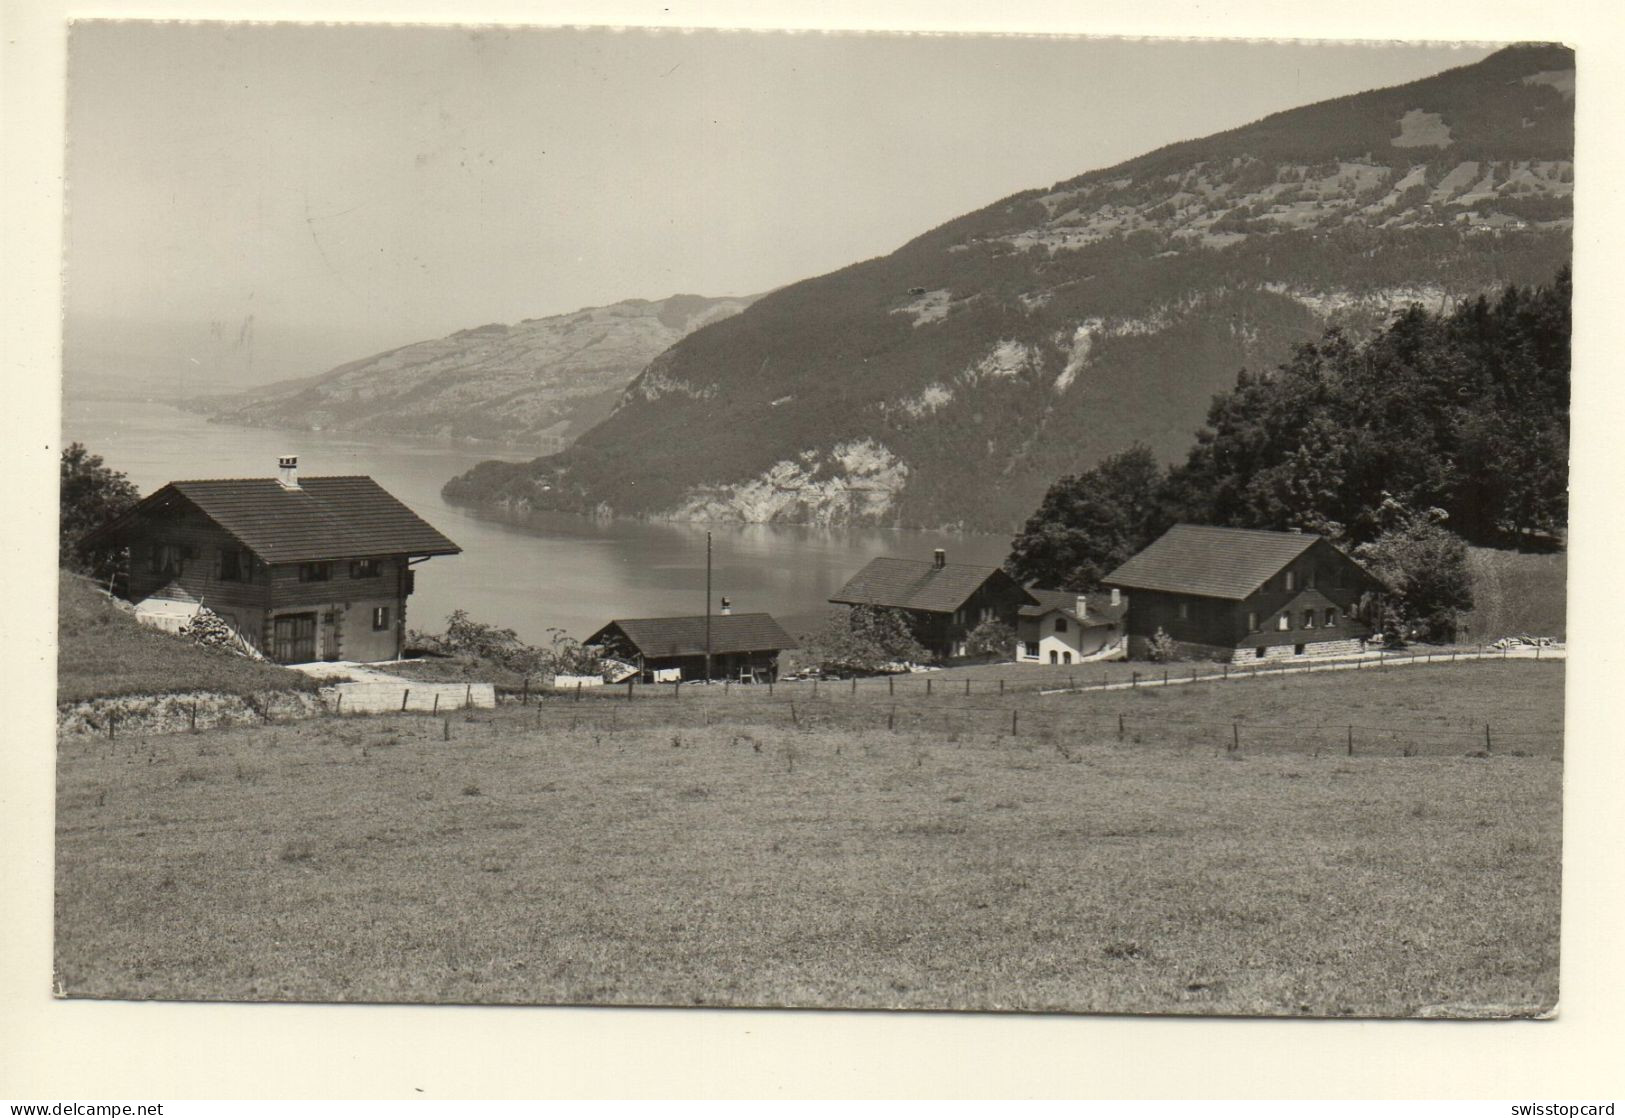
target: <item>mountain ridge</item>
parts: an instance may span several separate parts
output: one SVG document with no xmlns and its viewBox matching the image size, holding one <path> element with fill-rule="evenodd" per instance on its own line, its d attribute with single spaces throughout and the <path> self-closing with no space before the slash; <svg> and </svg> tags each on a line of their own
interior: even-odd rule
<svg viewBox="0 0 1625 1118">
<path fill-rule="evenodd" d="M 693 330 L 745 309 L 756 297 L 710 297 L 678 293 L 663 299 L 629 299 L 561 314 L 465 328 L 439 338 L 410 343 L 345 363 L 317 375 L 281 381 L 246 393 L 197 401 L 193 406 L 218 421 L 253 426 L 286 427 L 500 442 L 523 442 L 559 450 L 609 412 L 623 387 L 655 356 Z"/>
<path fill-rule="evenodd" d="M 658 355 L 620 395 L 608 416 L 566 452 L 523 463 L 485 463 L 445 486 L 448 500 L 520 510 L 547 508 L 660 518 L 1010 529 L 1027 516 L 1049 482 L 1140 441 L 1171 462 L 1187 448 L 1213 394 L 1232 386 L 1238 368 L 1271 368 L 1332 324 L 1367 331 L 1412 301 L 1437 309 L 1506 284 L 1544 282 L 1570 257 L 1572 236 L 1573 53 L 1564 47 L 1518 46 L 1420 81 L 1308 105 L 1013 195 L 914 236 L 894 252 L 776 290 L 737 315 L 698 329 Z"/>
</svg>

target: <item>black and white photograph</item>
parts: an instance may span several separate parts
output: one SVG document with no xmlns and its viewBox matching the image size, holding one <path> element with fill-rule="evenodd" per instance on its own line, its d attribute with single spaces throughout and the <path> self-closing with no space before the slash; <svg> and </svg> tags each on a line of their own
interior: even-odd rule
<svg viewBox="0 0 1625 1118">
<path fill-rule="evenodd" d="M 872 1010 L 1282 1018 L 1547 1019 L 1560 1005 L 1572 288 L 1578 52 L 1559 42 L 1334 41 L 81 19 L 67 29 L 52 993 L 73 1000 Z"/>
</svg>

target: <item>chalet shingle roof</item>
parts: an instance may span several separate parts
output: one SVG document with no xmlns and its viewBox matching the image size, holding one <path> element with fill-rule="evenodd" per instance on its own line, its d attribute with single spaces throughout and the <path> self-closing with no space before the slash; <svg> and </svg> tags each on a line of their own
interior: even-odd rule
<svg viewBox="0 0 1625 1118">
<path fill-rule="evenodd" d="M 1105 584 L 1130 589 L 1186 594 L 1240 601 L 1321 539 L 1317 534 L 1202 526 L 1178 524 L 1102 579 Z"/>
<path fill-rule="evenodd" d="M 1077 621 L 1076 606 L 1077 594 L 1070 591 L 1049 590 L 1027 587 L 1027 593 L 1038 600 L 1038 604 L 1023 606 L 1017 611 L 1021 617 L 1037 618 L 1053 611 L 1059 611 Z M 1087 619 L 1091 621 L 1119 620 L 1126 611 L 1126 605 L 1121 602 L 1114 606 L 1109 593 L 1091 593 L 1086 595 Z"/>
<path fill-rule="evenodd" d="M 879 557 L 872 560 L 829 599 L 833 604 L 866 605 L 943 613 L 956 612 L 988 579 L 1004 575 L 999 567 L 948 563 L 939 568 L 931 561 Z"/>
<path fill-rule="evenodd" d="M 612 628 L 618 628 L 644 657 L 702 656 L 706 652 L 704 615 L 693 616 L 613 620 L 587 639 L 586 644 L 600 644 Z M 711 652 L 715 655 L 737 653 L 778 651 L 796 647 L 796 643 L 768 613 L 739 613 L 711 616 Z"/>
<path fill-rule="evenodd" d="M 174 481 L 142 500 L 125 524 L 180 497 L 192 504 L 268 564 L 404 554 L 421 556 L 457 554 L 462 549 L 367 476 L 302 477 L 297 488 L 286 488 L 273 478 Z"/>
</svg>

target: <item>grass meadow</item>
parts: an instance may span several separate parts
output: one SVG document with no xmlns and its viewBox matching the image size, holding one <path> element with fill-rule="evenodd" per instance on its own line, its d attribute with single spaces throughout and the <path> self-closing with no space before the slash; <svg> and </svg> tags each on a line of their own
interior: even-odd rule
<svg viewBox="0 0 1625 1118">
<path fill-rule="evenodd" d="M 977 698 L 903 704 L 921 720 L 876 728 L 891 703 L 859 694 L 785 704 L 701 687 L 664 702 L 596 696 L 452 715 L 337 718 L 141 739 L 63 738 L 59 748 L 56 935 L 57 989 L 72 996 L 123 998 L 766 1006 L 1305 1015 L 1491 1015 L 1541 1011 L 1557 1000 L 1563 665 L 1509 662 L 1334 673 L 1095 695 L 1008 695 L 1019 729 L 970 711 Z M 1476 735 L 1487 720 L 1506 735 L 1486 754 Z M 1348 756 L 1342 726 L 1372 730 Z"/>
</svg>

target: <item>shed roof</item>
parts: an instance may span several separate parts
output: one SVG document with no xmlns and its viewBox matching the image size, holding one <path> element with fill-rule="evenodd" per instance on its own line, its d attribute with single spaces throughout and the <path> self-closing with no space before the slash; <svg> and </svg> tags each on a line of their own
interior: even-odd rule
<svg viewBox="0 0 1625 1118">
<path fill-rule="evenodd" d="M 1324 538 L 1317 534 L 1179 524 L 1171 528 L 1158 539 L 1107 575 L 1103 583 L 1128 589 L 1178 593 L 1232 600 L 1243 600 L 1284 567 Z"/>
<path fill-rule="evenodd" d="M 146 515 L 181 500 L 190 503 L 268 564 L 404 554 L 429 556 L 460 553 L 461 549 L 368 476 L 303 477 L 295 489 L 270 478 L 246 479 L 188 480 L 171 482 L 147 497 L 108 531 L 120 535 Z"/>
<path fill-rule="evenodd" d="M 1072 591 L 1050 590 L 1028 587 L 1027 593 L 1037 599 L 1037 605 L 1022 606 L 1018 612 L 1021 617 L 1037 618 L 1052 612 L 1060 612 L 1073 620 L 1077 620 L 1076 603 L 1079 595 Z M 1089 592 L 1086 596 L 1087 613 L 1084 621 L 1112 621 L 1121 619 L 1127 608 L 1124 602 L 1112 605 L 1110 593 Z"/>
<path fill-rule="evenodd" d="M 613 620 L 587 639 L 586 644 L 597 644 L 613 629 L 619 629 L 644 657 L 702 656 L 706 653 L 705 615 Z M 796 647 L 796 643 L 769 613 L 739 613 L 711 615 L 710 651 L 714 655 L 753 652 L 773 652 Z"/>
<path fill-rule="evenodd" d="M 938 568 L 933 561 L 878 557 L 873 559 L 829 599 L 833 604 L 866 605 L 944 613 L 953 613 L 992 577 L 1008 577 L 999 567 L 961 564 L 946 564 Z"/>
</svg>

